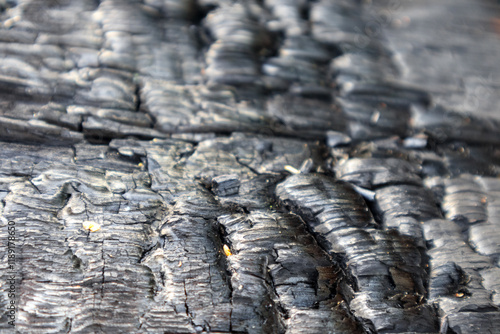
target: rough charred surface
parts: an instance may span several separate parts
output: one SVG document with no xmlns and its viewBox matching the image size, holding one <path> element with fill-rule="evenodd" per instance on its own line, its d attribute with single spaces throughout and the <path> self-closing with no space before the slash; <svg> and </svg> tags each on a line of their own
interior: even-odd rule
<svg viewBox="0 0 500 334">
<path fill-rule="evenodd" d="M 353 314 L 363 322 L 366 331 L 374 330 L 381 333 L 413 331 L 428 332 L 436 330 L 437 317 L 432 308 L 424 303 L 426 274 L 424 268 L 425 264 L 416 246 L 407 238 L 396 233 L 385 232 L 377 228 L 370 211 L 359 194 L 346 184 L 321 175 L 294 175 L 276 187 L 276 194 L 282 203 L 302 217 L 325 250 L 342 264 L 352 281 L 349 304 Z M 387 316 L 395 320 L 387 322 Z"/>
<path fill-rule="evenodd" d="M 8 222 L 14 222 L 17 231 L 16 256 L 19 318 L 16 329 L 22 332 L 104 331 L 126 331 L 132 328 L 140 329 L 140 319 L 129 314 L 143 314 L 148 308 L 148 302 L 155 294 L 154 277 L 149 269 L 140 263 L 145 252 L 157 243 L 156 230 L 162 215 L 163 204 L 159 195 L 150 190 L 149 176 L 135 164 L 117 161 L 115 168 L 110 165 L 100 168 L 78 164 L 79 153 L 67 148 L 47 148 L 39 147 L 33 152 L 33 147 L 14 144 L 2 144 L 3 163 L 1 175 L 16 175 L 2 179 L 2 190 L 6 191 L 2 201 L 2 225 L 6 226 Z M 100 230 L 91 233 L 88 226 L 92 226 Z M 7 302 L 5 289 L 2 302 Z M 113 323 L 108 322 L 110 318 L 117 318 Z M 8 328 L 6 322 L 2 321 L 4 329 Z M 124 187 L 111 187 L 121 183 Z"/>
<path fill-rule="evenodd" d="M 219 220 L 223 227 L 234 253 L 229 259 L 229 267 L 232 272 L 233 285 L 237 288 L 232 294 L 249 300 L 242 300 L 242 310 L 245 314 L 250 310 L 249 306 L 258 302 L 260 307 L 268 312 L 260 311 L 258 315 L 249 315 L 256 321 L 263 315 L 269 320 L 274 319 L 267 314 L 275 304 L 262 305 L 262 295 L 279 297 L 279 308 L 287 317 L 285 324 L 288 333 L 320 332 L 325 331 L 343 333 L 356 332 L 356 323 L 345 308 L 343 299 L 337 291 L 339 285 L 344 283 L 338 265 L 330 259 L 307 232 L 301 220 L 295 215 L 254 211 L 252 213 L 222 216 Z"/>
<path fill-rule="evenodd" d="M 296 0 L 237 1 L 221 0 L 21 0 L 0 2 L 0 239 L 11 243 L 0 248 L 0 333 L 55 333 L 496 333 L 500 327 L 500 173 L 499 53 L 499 4 L 489 0 L 390 1 Z M 14 329 L 7 308 L 14 300 L 16 308 Z"/>
<path fill-rule="evenodd" d="M 425 223 L 424 227 L 425 237 L 429 244 L 429 252 L 431 269 L 430 274 L 429 298 L 437 304 L 442 318 L 441 323 L 441 331 L 450 330 L 457 333 L 468 333 L 493 332 L 499 327 L 498 308 L 498 300 L 491 297 L 497 293 L 499 268 L 492 265 L 489 258 L 473 251 L 463 239 L 460 229 L 454 222 L 445 220 L 432 220 Z"/>
</svg>

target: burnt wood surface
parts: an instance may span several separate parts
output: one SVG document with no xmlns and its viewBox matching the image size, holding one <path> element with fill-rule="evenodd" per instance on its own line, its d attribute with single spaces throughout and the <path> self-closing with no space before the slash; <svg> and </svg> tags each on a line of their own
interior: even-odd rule
<svg viewBox="0 0 500 334">
<path fill-rule="evenodd" d="M 500 332 L 500 68 L 500 5 L 498 1 L 448 0 L 398 1 L 291 0 L 0 0 L 0 333 L 406 333 L 479 334 Z M 15 301 L 15 328 L 7 307 Z M 9 297 L 14 284 L 15 298 Z"/>
</svg>

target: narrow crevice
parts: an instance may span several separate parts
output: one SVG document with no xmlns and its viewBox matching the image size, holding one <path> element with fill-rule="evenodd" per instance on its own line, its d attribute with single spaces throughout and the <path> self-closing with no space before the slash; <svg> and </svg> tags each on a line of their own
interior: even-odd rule
<svg viewBox="0 0 500 334">
<path fill-rule="evenodd" d="M 256 175 L 261 175 L 261 173 L 256 170 L 247 164 L 246 164 L 242 162 L 241 161 L 239 157 L 235 156 L 235 159 L 237 163 L 241 165 L 241 166 L 246 168 L 248 169 Z"/>
<path fill-rule="evenodd" d="M 135 90 L 134 92 L 136 99 L 135 111 L 137 112 L 141 112 L 142 103 L 141 96 L 141 88 L 140 83 L 136 83 L 135 86 Z"/>
<path fill-rule="evenodd" d="M 308 213 L 305 217 L 292 206 L 282 202 L 275 196 L 275 200 L 277 204 L 276 208 L 279 212 L 295 214 L 302 222 L 304 229 L 313 239 L 318 248 L 320 248 L 332 265 L 339 268 L 339 278 L 334 289 L 341 298 L 349 304 L 354 297 L 355 292 L 359 291 L 357 280 L 349 272 L 347 261 L 344 255 L 329 252 L 322 241 L 322 237 L 317 235 L 316 233 L 311 230 L 310 225 L 305 222 L 306 217 L 310 216 Z M 371 331 L 366 328 L 373 328 L 373 325 L 366 325 L 366 319 L 362 319 L 355 316 L 347 306 L 345 309 L 346 314 L 355 322 L 364 333 L 377 333 L 374 329 Z"/>
<path fill-rule="evenodd" d="M 137 261 L 137 263 L 142 264 L 146 257 L 147 257 L 153 252 L 160 247 L 160 242 L 159 242 L 154 245 L 146 249 L 143 249 L 139 258 Z M 145 223 L 141 223 L 142 226 Z"/>
<path fill-rule="evenodd" d="M 233 294 L 233 290 L 234 288 L 231 283 L 231 277 L 233 273 L 227 260 L 228 255 L 224 253 L 224 244 L 231 249 L 232 247 L 231 241 L 227 237 L 227 233 L 223 225 L 216 220 L 213 221 L 214 240 L 216 248 L 222 250 L 219 254 L 218 261 L 218 266 L 224 270 L 224 277 L 226 284 L 229 289 L 230 293 L 229 299 L 232 304 Z"/>
<path fill-rule="evenodd" d="M 183 281 L 183 289 L 185 297 L 184 302 L 184 306 L 186 310 L 186 312 L 185 314 L 193 328 L 195 328 L 197 327 L 195 323 L 194 322 L 193 316 L 190 310 L 188 300 L 188 295 L 186 287 L 186 283 L 187 282 Z"/>
<path fill-rule="evenodd" d="M 102 264 L 101 276 L 102 278 L 100 283 L 101 287 L 100 292 L 101 298 L 101 302 L 104 298 L 105 282 L 105 269 L 106 263 L 104 253 L 104 241 L 102 241 L 101 244 L 101 259 L 103 263 Z"/>
</svg>

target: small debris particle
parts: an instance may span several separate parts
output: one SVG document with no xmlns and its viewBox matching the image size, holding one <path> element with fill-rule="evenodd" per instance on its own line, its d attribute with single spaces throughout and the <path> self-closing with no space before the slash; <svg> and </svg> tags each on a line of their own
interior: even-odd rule
<svg viewBox="0 0 500 334">
<path fill-rule="evenodd" d="M 307 174 L 307 173 L 311 172 L 314 166 L 314 162 L 311 158 L 307 158 L 302 164 L 300 168 L 299 172 L 303 174 Z"/>
<path fill-rule="evenodd" d="M 380 117 L 380 113 L 379 111 L 375 111 L 372 115 L 370 121 L 371 123 L 375 124 L 379 121 Z"/>
<path fill-rule="evenodd" d="M 94 222 L 90 221 L 84 221 L 82 224 L 83 228 L 90 231 L 91 232 L 95 232 L 101 229 L 101 226 L 98 224 Z"/>
<path fill-rule="evenodd" d="M 228 257 L 232 255 L 232 253 L 229 247 L 225 244 L 224 243 L 223 248 L 224 254 Z"/>
<path fill-rule="evenodd" d="M 366 199 L 370 201 L 374 201 L 376 196 L 376 194 L 375 192 L 355 185 L 353 185 L 354 188 L 357 193 L 358 193 Z"/>
<path fill-rule="evenodd" d="M 238 194 L 240 186 L 239 175 L 233 174 L 231 175 L 222 175 L 212 178 L 212 191 L 218 196 L 224 197 Z"/>
<path fill-rule="evenodd" d="M 182 265 L 182 261 L 179 261 L 178 266 L 179 267 L 183 266 Z"/>
<path fill-rule="evenodd" d="M 424 148 L 427 146 L 428 142 L 428 138 L 429 137 L 424 134 L 417 134 L 417 135 L 410 137 L 406 138 L 403 143 L 404 147 L 409 148 L 413 148 L 417 149 L 420 148 Z"/>
<path fill-rule="evenodd" d="M 300 174 L 300 171 L 292 166 L 288 165 L 286 165 L 285 164 L 284 169 L 287 171 L 292 174 Z"/>
<path fill-rule="evenodd" d="M 340 132 L 332 131 L 327 131 L 326 135 L 327 137 L 327 146 L 332 147 L 336 147 L 344 145 L 347 145 L 351 143 L 351 138 L 348 136 Z"/>
</svg>

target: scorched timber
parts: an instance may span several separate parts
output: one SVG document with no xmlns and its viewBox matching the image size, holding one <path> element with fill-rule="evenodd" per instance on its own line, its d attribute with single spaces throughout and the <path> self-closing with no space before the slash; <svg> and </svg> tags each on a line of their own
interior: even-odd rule
<svg viewBox="0 0 500 334">
<path fill-rule="evenodd" d="M 492 0 L 351 1 L 337 0 L 153 0 L 0 0 L 0 291 L 0 333 L 220 333 L 347 334 L 420 333 L 433 334 L 496 333 L 500 331 L 500 130 L 499 3 Z"/>
</svg>

